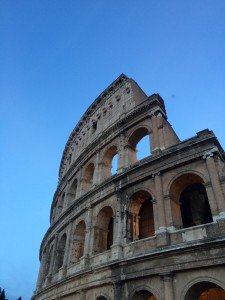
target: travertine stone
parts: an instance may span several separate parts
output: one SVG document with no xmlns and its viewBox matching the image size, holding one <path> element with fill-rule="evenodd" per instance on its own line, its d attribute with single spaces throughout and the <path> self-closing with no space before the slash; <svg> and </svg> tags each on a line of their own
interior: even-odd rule
<svg viewBox="0 0 225 300">
<path fill-rule="evenodd" d="M 51 224 L 43 239 L 40 249 L 40 269 L 33 300 L 51 300 L 55 299 L 68 300 L 156 300 L 203 300 L 206 294 L 211 295 L 219 294 L 221 299 L 225 299 L 225 272 L 224 268 L 225 256 L 225 179 L 225 154 L 213 132 L 207 129 L 198 132 L 196 136 L 181 142 L 168 122 L 164 102 L 158 93 L 148 97 L 134 81 L 122 74 L 90 105 L 72 132 L 64 149 L 60 165 L 58 185 L 53 199 L 50 216 Z M 138 161 L 138 144 L 144 136 L 149 136 L 149 143 L 146 148 L 151 154 Z M 111 174 L 113 157 L 118 157 L 117 174 Z M 208 300 L 216 300 L 213 295 Z"/>
</svg>

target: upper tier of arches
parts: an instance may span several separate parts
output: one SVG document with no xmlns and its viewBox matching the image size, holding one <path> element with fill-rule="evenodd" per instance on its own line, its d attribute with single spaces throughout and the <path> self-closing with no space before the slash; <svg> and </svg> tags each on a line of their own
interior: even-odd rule
<svg viewBox="0 0 225 300">
<path fill-rule="evenodd" d="M 65 147 L 61 161 L 59 173 L 59 179 L 61 179 L 67 170 L 69 165 L 75 161 L 86 147 L 92 143 L 96 138 L 119 120 L 130 112 L 136 107 L 147 99 L 147 95 L 143 91 L 138 85 L 137 83 L 123 74 L 121 74 L 108 88 L 104 90 L 90 106 L 84 114 L 79 122 L 72 132 Z"/>
</svg>

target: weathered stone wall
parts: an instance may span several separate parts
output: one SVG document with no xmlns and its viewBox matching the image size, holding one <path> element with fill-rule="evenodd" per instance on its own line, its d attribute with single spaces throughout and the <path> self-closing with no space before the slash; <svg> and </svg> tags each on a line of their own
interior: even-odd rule
<svg viewBox="0 0 225 300">
<path fill-rule="evenodd" d="M 97 299 L 101 300 L 108 299 L 157 299 L 176 300 L 203 299 L 207 293 L 223 293 L 224 286 L 225 240 L 224 236 L 225 230 L 225 155 L 213 132 L 204 129 L 191 139 L 181 142 L 167 120 L 164 102 L 158 94 L 148 97 L 133 80 L 122 75 L 99 96 L 89 108 L 73 131 L 66 145 L 61 162 L 59 184 L 55 193 L 51 210 L 51 224 L 41 244 L 40 253 L 41 264 L 34 299 Z M 149 148 L 151 155 L 139 161 L 137 157 L 137 145 L 144 136 L 149 136 Z M 117 155 L 117 174 L 111 175 L 112 159 Z"/>
</svg>

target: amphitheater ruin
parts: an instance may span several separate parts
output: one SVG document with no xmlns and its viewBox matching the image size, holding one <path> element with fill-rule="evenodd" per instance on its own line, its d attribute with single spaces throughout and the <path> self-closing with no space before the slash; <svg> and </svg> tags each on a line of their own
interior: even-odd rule
<svg viewBox="0 0 225 300">
<path fill-rule="evenodd" d="M 59 172 L 59 182 L 53 199 L 50 216 L 50 226 L 43 239 L 40 249 L 40 269 L 33 300 L 111 300 L 115 299 L 142 300 L 225 300 L 225 154 L 220 144 L 212 131 L 205 129 L 185 141 L 181 142 L 168 121 L 163 99 L 157 94 L 147 96 L 135 81 L 122 74 L 93 102 L 81 118 L 69 137 L 62 155 Z M 145 158 L 139 160 L 137 151 L 139 142 L 148 136 L 148 145 Z M 116 171 L 111 169 L 115 160 L 117 164 Z"/>
</svg>

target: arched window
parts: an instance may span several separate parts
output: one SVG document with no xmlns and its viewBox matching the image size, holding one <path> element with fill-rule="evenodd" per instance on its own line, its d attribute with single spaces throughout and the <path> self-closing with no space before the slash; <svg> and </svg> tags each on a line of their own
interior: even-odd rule
<svg viewBox="0 0 225 300">
<path fill-rule="evenodd" d="M 62 267 L 63 263 L 64 256 L 65 252 L 66 240 L 67 239 L 66 234 L 63 234 L 58 245 L 58 249 L 57 250 L 55 264 L 54 269 L 55 273 Z"/>
<path fill-rule="evenodd" d="M 153 206 L 151 202 L 151 199 L 146 199 L 140 208 L 139 213 L 139 239 L 143 239 L 155 235 L 154 220 L 153 210 Z"/>
<path fill-rule="evenodd" d="M 75 231 L 74 232 L 72 243 L 71 262 L 71 263 L 75 263 L 79 261 L 79 260 L 84 254 L 84 248 L 85 238 L 86 226 L 84 221 L 80 221 L 76 227 Z"/>
<path fill-rule="evenodd" d="M 111 207 L 107 206 L 100 211 L 97 217 L 96 225 L 95 230 L 95 246 L 94 244 L 95 253 L 100 253 L 104 251 L 109 250 L 113 243 L 113 211 Z"/>
<path fill-rule="evenodd" d="M 149 135 L 147 135 L 143 137 L 138 143 L 136 147 L 137 155 L 137 160 L 140 160 L 150 155 L 151 154 L 150 151 L 150 140 Z"/>
<path fill-rule="evenodd" d="M 175 180 L 171 186 L 170 191 L 171 205 L 171 209 L 173 221 L 173 226 L 180 228 L 185 228 L 202 224 L 208 223 L 213 221 L 210 207 L 208 199 L 206 190 L 203 184 L 203 181 L 201 177 L 195 174 L 188 173 L 183 175 L 182 175 Z"/>
<path fill-rule="evenodd" d="M 65 200 L 65 191 L 60 198 L 61 198 L 59 202 L 58 209 L 58 214 L 59 216 L 62 212 Z"/>
<path fill-rule="evenodd" d="M 203 224 L 212 222 L 213 221 L 208 199 L 205 188 L 201 183 L 195 183 L 197 184 L 192 184 L 185 188 L 182 192 L 180 196 L 181 211 L 183 226 L 184 228 Z"/>
<path fill-rule="evenodd" d="M 76 198 L 77 192 L 77 179 L 74 179 L 74 180 L 71 185 L 68 193 L 67 194 L 68 201 L 68 205 L 72 204 Z"/>
<path fill-rule="evenodd" d="M 117 173 L 118 165 L 118 154 L 115 154 L 112 160 L 111 171 L 111 175 L 115 175 Z"/>
<path fill-rule="evenodd" d="M 91 188 L 93 185 L 93 177 L 95 168 L 93 163 L 91 163 L 86 167 L 83 178 L 82 179 L 82 187 L 84 192 L 88 192 Z"/>
<path fill-rule="evenodd" d="M 57 218 L 58 217 L 57 214 L 58 202 L 58 198 L 55 202 L 54 207 L 52 213 L 52 218 L 51 222 L 53 223 Z"/>
<path fill-rule="evenodd" d="M 220 300 L 225 299 L 225 291 L 220 287 L 218 285 L 211 282 L 206 281 L 202 281 L 195 284 L 189 289 L 185 296 L 184 300 Z"/>
<path fill-rule="evenodd" d="M 101 167 L 102 181 L 113 175 L 117 172 L 118 164 L 117 146 L 111 146 L 106 152 L 103 157 L 102 164 L 101 162 Z"/>
<path fill-rule="evenodd" d="M 132 300 L 157 300 L 155 296 L 150 292 L 145 290 L 140 290 L 142 291 L 135 292 L 135 293 L 132 298 Z"/>
<path fill-rule="evenodd" d="M 50 266 L 53 255 L 53 245 L 52 245 L 48 254 L 46 262 L 45 272 L 45 276 L 47 276 L 49 273 Z"/>
<path fill-rule="evenodd" d="M 130 242 L 136 240 L 147 238 L 155 235 L 154 217 L 153 210 L 153 206 L 151 200 L 151 196 L 148 192 L 144 191 L 138 191 L 132 195 L 127 213 L 127 241 Z"/>
<path fill-rule="evenodd" d="M 141 159 L 150 155 L 150 137 L 147 129 L 143 127 L 138 129 L 130 136 L 130 137 L 128 141 L 128 150 L 129 148 L 128 155 L 129 163 L 132 164 L 136 162 Z"/>
</svg>

